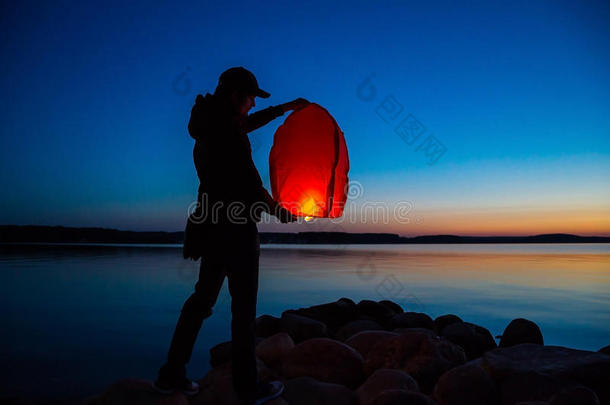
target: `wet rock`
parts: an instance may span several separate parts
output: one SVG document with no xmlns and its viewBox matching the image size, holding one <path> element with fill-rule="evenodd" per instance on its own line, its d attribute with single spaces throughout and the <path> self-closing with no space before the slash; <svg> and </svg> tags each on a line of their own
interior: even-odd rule
<svg viewBox="0 0 610 405">
<path fill-rule="evenodd" d="M 283 314 L 294 314 L 316 320 L 326 325 L 330 330 L 335 331 L 343 325 L 357 318 L 356 304 L 348 298 L 342 298 L 335 302 L 323 304 L 295 310 L 289 310 L 284 312 Z"/>
<path fill-rule="evenodd" d="M 378 369 L 358 388 L 357 393 L 361 403 L 366 404 L 370 402 L 382 393 L 383 391 L 393 389 L 397 390 L 420 391 L 416 381 L 410 376 L 402 370 L 388 369 Z"/>
<path fill-rule="evenodd" d="M 528 376 L 541 375 L 560 382 L 564 386 L 578 384 L 585 386 L 595 392 L 601 403 L 610 403 L 610 356 L 599 353 L 572 349 L 556 346 L 544 346 L 537 344 L 523 344 L 506 348 L 500 348 L 489 351 L 477 360 L 497 384 L 504 384 L 507 377 L 518 378 L 514 375 L 526 375 L 522 381 L 526 381 Z"/>
<path fill-rule="evenodd" d="M 552 397 L 549 402 L 549 405 L 572 405 L 576 404 L 581 405 L 599 405 L 600 403 L 599 399 L 593 391 L 583 386 L 574 386 L 563 389 Z"/>
<path fill-rule="evenodd" d="M 336 338 L 341 341 L 344 341 L 356 334 L 363 331 L 376 330 L 382 330 L 383 328 L 380 324 L 374 321 L 370 320 L 356 320 L 350 322 L 342 327 L 335 335 Z"/>
<path fill-rule="evenodd" d="M 90 399 L 88 404 L 93 405 L 132 405 L 148 404 L 155 405 L 188 405 L 188 401 L 186 397 L 183 393 L 179 392 L 169 395 L 163 395 L 156 392 L 151 388 L 152 381 L 140 379 L 123 379 L 113 384 L 98 396 Z"/>
<path fill-rule="evenodd" d="M 402 390 L 397 390 L 393 389 L 391 390 L 386 390 L 379 395 L 372 401 L 364 405 L 435 405 L 434 401 L 425 395 L 417 392 Z"/>
<path fill-rule="evenodd" d="M 270 366 L 274 366 L 280 363 L 282 358 L 293 349 L 295 345 L 290 335 L 284 332 L 280 332 L 265 339 L 256 346 L 256 355 L 266 364 Z"/>
<path fill-rule="evenodd" d="M 282 374 L 288 378 L 292 378 L 304 376 L 310 376 L 320 381 L 344 385 L 351 388 L 357 387 L 363 380 L 363 358 L 355 349 L 343 343 L 327 338 L 313 338 L 298 344 L 284 357 L 281 368 Z"/>
<path fill-rule="evenodd" d="M 353 348 L 357 351 L 365 358 L 374 345 L 381 340 L 386 339 L 392 337 L 398 336 L 398 334 L 396 333 L 385 331 L 364 331 L 356 334 L 351 337 L 345 341 L 346 344 Z"/>
<path fill-rule="evenodd" d="M 256 320 L 256 336 L 265 338 L 276 334 L 280 332 L 281 324 L 280 318 L 275 317 L 270 315 L 261 315 Z"/>
<path fill-rule="evenodd" d="M 387 306 L 377 302 L 369 300 L 361 300 L 356 306 L 359 318 L 364 319 L 368 319 L 373 320 L 378 323 L 385 326 L 389 326 L 391 318 L 397 314 Z"/>
<path fill-rule="evenodd" d="M 500 341 L 499 347 L 508 347 L 524 343 L 530 343 L 544 345 L 542 334 L 538 326 L 533 322 L 529 320 L 521 318 L 518 318 L 511 321 L 505 329 Z"/>
<path fill-rule="evenodd" d="M 387 368 L 401 369 L 413 377 L 418 383 L 421 390 L 425 393 L 431 392 L 440 375 L 446 371 L 465 362 L 465 355 L 462 349 L 448 341 L 437 338 L 433 338 L 424 333 L 410 333 L 381 340 L 368 352 L 365 362 L 365 374 L 370 376 L 376 369 Z"/>
<path fill-rule="evenodd" d="M 457 316 L 453 314 L 445 314 L 447 315 L 442 315 L 434 319 L 434 321 L 435 329 L 438 335 L 441 335 L 444 328 L 445 327 L 451 324 L 458 322 L 463 322 L 462 319 Z"/>
<path fill-rule="evenodd" d="M 438 381 L 434 389 L 434 397 L 439 405 L 459 405 L 463 404 L 478 405 L 490 405 L 498 403 L 498 392 L 495 384 L 485 371 L 479 366 L 468 362 L 467 364 L 456 367 L 444 373 Z"/>
<path fill-rule="evenodd" d="M 455 322 L 444 327 L 442 331 L 442 336 L 463 348 L 467 356 L 467 358 L 471 360 L 481 356 L 484 353 L 497 347 L 492 335 L 487 329 L 470 323 L 460 322 Z"/>
<path fill-rule="evenodd" d="M 289 334 L 295 343 L 299 343 L 305 340 L 318 337 L 324 337 L 328 335 L 327 328 L 325 324 L 317 320 L 292 313 L 283 312 L 281 320 L 281 330 Z"/>
<path fill-rule="evenodd" d="M 383 301 L 379 301 L 379 303 L 387 307 L 391 310 L 396 314 L 399 314 L 404 312 L 403 308 L 398 304 L 392 301 L 388 300 L 381 300 Z"/>
<path fill-rule="evenodd" d="M 301 377 L 289 380 L 284 383 L 285 387 L 283 397 L 292 405 L 358 405 L 358 397 L 356 393 L 342 385 L 322 382 L 316 380 L 310 377 Z"/>
<path fill-rule="evenodd" d="M 434 322 L 427 314 L 414 312 L 404 312 L 404 313 L 393 316 L 391 320 L 391 324 L 393 328 L 423 328 L 427 329 L 434 330 Z"/>
</svg>

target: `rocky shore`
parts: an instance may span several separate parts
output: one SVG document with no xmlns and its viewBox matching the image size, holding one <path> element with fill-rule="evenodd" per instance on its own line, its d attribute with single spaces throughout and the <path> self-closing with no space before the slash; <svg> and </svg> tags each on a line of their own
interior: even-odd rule
<svg viewBox="0 0 610 405">
<path fill-rule="evenodd" d="M 271 405 L 380 405 L 543 404 L 610 404 L 610 346 L 591 352 L 556 346 L 545 346 L 542 333 L 534 322 L 517 318 L 508 324 L 498 343 L 486 328 L 467 322 L 450 313 L 433 319 L 424 313 L 406 312 L 394 302 L 362 300 L 357 304 L 347 298 L 342 298 L 335 302 L 284 312 L 280 318 L 263 314 L 256 322 L 259 377 L 262 381 L 281 380 L 286 387 L 282 397 L 267 403 Z M 152 391 L 149 380 L 122 379 L 88 401 L 91 405 L 114 404 L 239 404 L 231 384 L 231 342 L 224 342 L 211 349 L 211 369 L 199 382 L 201 390 L 197 396 L 187 397 L 180 393 L 165 397 Z"/>
</svg>

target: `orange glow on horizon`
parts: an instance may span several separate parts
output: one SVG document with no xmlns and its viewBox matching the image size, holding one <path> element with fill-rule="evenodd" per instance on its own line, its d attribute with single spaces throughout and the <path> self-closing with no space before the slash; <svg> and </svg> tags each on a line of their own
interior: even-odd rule
<svg viewBox="0 0 610 405">
<path fill-rule="evenodd" d="M 610 235 L 610 213 L 606 211 L 579 211 L 575 212 L 557 211 L 520 211 L 516 210 L 509 212 L 457 212 L 452 214 L 444 213 L 425 214 L 420 224 L 409 224 L 405 227 L 401 227 L 403 232 L 408 229 L 415 234 L 450 234 L 487 236 L 488 235 L 529 235 L 555 233 L 566 233 L 582 235 Z"/>
<path fill-rule="evenodd" d="M 368 232 L 391 233 L 408 236 L 449 234 L 467 236 L 521 236 L 556 233 L 566 233 L 584 236 L 610 236 L 610 207 L 592 207 L 588 209 L 567 209 L 561 208 L 549 209 L 537 208 L 475 209 L 461 209 L 450 212 L 446 210 L 434 210 L 416 209 L 410 213 L 408 222 L 402 223 L 391 219 L 387 222 L 379 221 L 375 222 L 369 215 L 356 221 L 351 221 L 346 218 L 340 224 L 347 232 Z"/>
</svg>

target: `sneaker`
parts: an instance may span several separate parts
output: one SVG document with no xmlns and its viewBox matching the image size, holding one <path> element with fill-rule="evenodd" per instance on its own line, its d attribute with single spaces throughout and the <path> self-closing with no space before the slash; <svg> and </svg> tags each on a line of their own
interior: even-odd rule
<svg viewBox="0 0 610 405">
<path fill-rule="evenodd" d="M 183 378 L 175 380 L 168 380 L 159 378 L 152 383 L 152 388 L 159 393 L 168 395 L 173 393 L 176 391 L 182 391 L 185 395 L 190 396 L 196 395 L 199 391 L 199 384 L 186 378 Z"/>
<path fill-rule="evenodd" d="M 269 401 L 278 397 L 282 394 L 284 388 L 283 384 L 279 381 L 273 381 L 266 384 L 262 384 L 252 405 L 260 405 L 264 404 Z"/>
</svg>

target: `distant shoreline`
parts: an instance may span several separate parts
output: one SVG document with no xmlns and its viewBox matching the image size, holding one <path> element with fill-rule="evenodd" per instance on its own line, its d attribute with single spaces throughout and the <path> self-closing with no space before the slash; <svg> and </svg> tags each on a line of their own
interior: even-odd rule
<svg viewBox="0 0 610 405">
<path fill-rule="evenodd" d="M 260 239 L 262 244 L 488 244 L 537 243 L 610 243 L 610 237 L 598 236 L 583 236 L 568 234 L 546 234 L 526 236 L 469 236 L 447 235 L 433 235 L 410 237 L 405 237 L 390 233 L 357 233 L 335 232 L 300 232 L 296 233 L 260 232 Z M 126 231 L 104 228 L 83 228 L 56 226 L 34 226 L 0 225 L 0 243 L 84 243 L 135 244 L 183 244 L 184 232 L 148 232 Z"/>
</svg>

